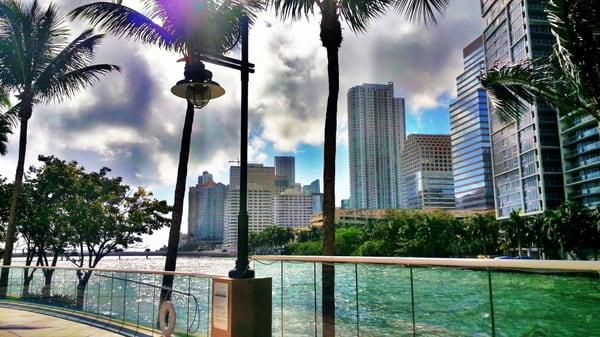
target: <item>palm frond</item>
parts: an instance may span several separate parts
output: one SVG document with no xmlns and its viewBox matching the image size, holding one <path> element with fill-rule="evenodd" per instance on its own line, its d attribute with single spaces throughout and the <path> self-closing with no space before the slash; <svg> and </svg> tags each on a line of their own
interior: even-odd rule
<svg viewBox="0 0 600 337">
<path fill-rule="evenodd" d="M 57 76 L 50 82 L 44 92 L 40 92 L 38 95 L 43 102 L 55 101 L 59 102 L 72 96 L 87 86 L 92 84 L 100 79 L 101 76 L 109 73 L 112 71 L 120 71 L 119 67 L 115 65 L 105 64 L 98 64 L 80 68 Z"/>
<path fill-rule="evenodd" d="M 549 73 L 547 64 L 540 60 L 533 61 L 529 60 L 513 65 L 505 66 L 498 68 L 493 68 L 481 77 L 482 84 L 488 91 L 490 100 L 494 108 L 497 115 L 503 122 L 508 123 L 520 120 L 528 107 L 528 104 L 533 104 L 536 98 L 540 98 L 545 100 L 550 103 L 556 96 L 552 86 L 553 85 L 552 78 L 548 76 Z"/>
<path fill-rule="evenodd" d="M 34 84 L 34 93 L 44 96 L 48 96 L 45 93 L 49 88 L 57 77 L 59 77 L 66 73 L 78 70 L 87 66 L 93 61 L 95 49 L 101 42 L 104 36 L 100 34 L 94 35 L 92 30 L 87 30 L 83 32 L 47 63 L 37 78 Z"/>
<path fill-rule="evenodd" d="M 6 155 L 7 151 L 8 135 L 13 133 L 12 132 L 12 127 L 11 123 L 6 117 L 4 114 L 0 114 L 0 155 Z"/>
<path fill-rule="evenodd" d="M 19 125 L 21 113 L 24 106 L 23 102 L 21 101 L 11 107 L 6 111 L 4 112 L 4 116 L 5 120 L 9 121 L 13 127 L 15 127 Z"/>
<path fill-rule="evenodd" d="M 437 23 L 437 18 L 435 17 L 439 14 L 444 14 L 450 0 L 395 0 L 395 6 L 399 13 L 403 14 L 408 20 L 415 22 L 420 21 L 426 23 Z"/>
<path fill-rule="evenodd" d="M 304 17 L 308 17 L 314 15 L 314 9 L 315 5 L 318 5 L 319 1 L 315 0 L 272 0 L 268 2 L 275 10 L 276 15 L 280 17 L 285 20 L 289 19 L 296 20 Z"/>
<path fill-rule="evenodd" d="M 109 33 L 118 37 L 127 37 L 145 43 L 159 46 L 166 49 L 174 49 L 183 50 L 182 42 L 177 40 L 172 34 L 150 18 L 141 13 L 118 2 L 106 2 L 102 1 L 81 6 L 76 8 L 69 13 L 70 19 L 83 18 L 88 20 L 91 25 L 107 31 Z"/>
<path fill-rule="evenodd" d="M 365 32 L 368 28 L 371 21 L 380 17 L 385 13 L 389 6 L 393 4 L 395 0 L 347 0 L 345 1 L 340 1 L 340 13 L 342 17 L 346 22 L 352 31 L 356 33 Z"/>
<path fill-rule="evenodd" d="M 6 107 L 10 106 L 10 104 L 9 93 L 1 88 L 0 89 L 0 107 Z"/>
</svg>

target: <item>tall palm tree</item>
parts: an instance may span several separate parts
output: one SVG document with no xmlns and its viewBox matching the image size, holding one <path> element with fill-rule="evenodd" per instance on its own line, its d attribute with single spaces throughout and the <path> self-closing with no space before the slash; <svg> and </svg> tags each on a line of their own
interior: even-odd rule
<svg viewBox="0 0 600 337">
<path fill-rule="evenodd" d="M 22 183 L 27 141 L 28 122 L 32 115 L 34 105 L 40 103 L 59 102 L 71 97 L 80 90 L 98 80 L 103 75 L 119 68 L 115 65 L 103 64 L 92 64 L 96 49 L 104 35 L 95 35 L 92 30 L 86 30 L 68 44 L 69 30 L 59 15 L 57 6 L 52 4 L 43 10 L 36 0 L 30 6 L 16 0 L 1 0 L 0 5 L 0 85 L 17 96 L 18 102 L 5 113 L 17 119 L 20 127 L 19 152 L 5 245 L 4 265 L 9 265 L 14 242 L 17 206 Z M 5 294 L 8 277 L 8 269 L 3 269 L 0 278 L 0 296 Z"/>
<path fill-rule="evenodd" d="M 362 33 L 366 32 L 371 21 L 383 15 L 389 7 L 393 6 L 408 19 L 412 21 L 424 20 L 426 22 L 435 22 L 435 14 L 445 10 L 449 0 L 269 0 L 270 4 L 275 8 L 277 15 L 284 19 L 311 18 L 317 8 L 320 13 L 320 39 L 327 53 L 329 89 L 325 119 L 324 144 L 324 170 L 323 174 L 324 188 L 323 211 L 323 254 L 329 256 L 335 255 L 334 243 L 335 239 L 335 170 L 337 126 L 337 112 L 339 93 L 339 52 L 343 39 L 341 22 L 344 21 L 354 33 Z M 323 265 L 323 289 L 324 335 L 333 336 L 335 332 L 334 273 L 334 267 L 330 265 Z"/>
<path fill-rule="evenodd" d="M 142 13 L 122 4 L 122 1 L 109 2 L 103 1 L 81 6 L 71 12 L 71 18 L 85 17 L 91 24 L 119 37 L 124 37 L 163 48 L 183 55 L 186 62 L 186 70 L 198 66 L 199 61 L 189 56 L 196 53 L 224 54 L 237 46 L 240 35 L 239 18 L 245 14 L 253 21 L 254 16 L 253 12 L 262 8 L 261 1 L 247 0 L 144 0 L 146 13 Z M 172 217 L 165 267 L 165 271 L 175 271 L 181 226 L 194 113 L 194 106 L 188 102 L 182 137 Z M 168 275 L 163 277 L 163 290 L 161 294 L 161 302 L 171 297 L 167 290 L 173 287 L 173 276 Z"/>
<path fill-rule="evenodd" d="M 535 100 L 541 100 L 553 106 L 561 116 L 570 117 L 590 115 L 600 121 L 600 7 L 597 0 L 549 0 L 545 10 L 555 42 L 552 53 L 549 57 L 525 61 L 518 64 L 494 68 L 482 77 L 483 86 L 489 91 L 491 100 L 496 109 L 496 113 L 503 121 L 508 122 L 520 119 L 527 103 L 531 103 Z"/>
</svg>

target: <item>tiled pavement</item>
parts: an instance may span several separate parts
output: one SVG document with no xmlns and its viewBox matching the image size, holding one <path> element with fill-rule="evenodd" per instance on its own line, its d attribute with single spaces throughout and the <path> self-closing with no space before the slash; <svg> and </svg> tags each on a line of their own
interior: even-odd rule
<svg viewBox="0 0 600 337">
<path fill-rule="evenodd" d="M 110 337 L 121 336 L 114 333 L 93 327 L 50 316 L 24 311 L 0 308 L 0 337 L 11 337 L 15 336 L 26 337 Z"/>
</svg>

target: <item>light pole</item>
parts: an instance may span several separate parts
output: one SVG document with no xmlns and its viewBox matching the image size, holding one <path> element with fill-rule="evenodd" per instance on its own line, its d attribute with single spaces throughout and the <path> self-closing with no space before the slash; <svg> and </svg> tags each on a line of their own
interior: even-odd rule
<svg viewBox="0 0 600 337">
<path fill-rule="evenodd" d="M 238 226 L 237 255 L 235 268 L 229 272 L 229 277 L 235 279 L 254 278 L 254 271 L 249 268 L 248 249 L 248 219 L 247 204 L 248 148 L 248 94 L 249 74 L 254 72 L 254 64 L 249 63 L 248 43 L 249 37 L 249 20 L 248 16 L 242 16 L 240 20 L 241 60 L 219 55 L 206 54 L 196 51 L 192 51 L 190 66 L 186 66 L 185 79 L 179 82 L 171 90 L 174 95 L 186 99 L 197 108 L 201 108 L 207 105 L 210 100 L 221 96 L 226 92 L 216 82 L 212 81 L 212 73 L 204 68 L 204 64 L 198 60 L 222 66 L 240 71 L 241 75 L 241 131 L 240 154 L 240 180 Z"/>
</svg>

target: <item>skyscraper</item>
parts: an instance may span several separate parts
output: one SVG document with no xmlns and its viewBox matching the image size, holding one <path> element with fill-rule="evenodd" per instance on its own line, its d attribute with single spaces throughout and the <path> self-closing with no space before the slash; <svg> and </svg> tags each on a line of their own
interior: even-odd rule
<svg viewBox="0 0 600 337">
<path fill-rule="evenodd" d="M 274 221 L 273 202 L 273 192 L 268 190 L 260 189 L 256 189 L 256 185 L 249 186 L 248 195 L 248 207 L 249 223 L 248 225 L 249 233 L 257 233 L 262 231 L 268 227 L 275 225 Z M 224 244 L 232 248 L 237 246 L 237 229 L 239 209 L 239 190 L 230 190 L 226 197 L 224 211 L 225 209 L 224 224 L 225 222 L 224 239 Z"/>
<path fill-rule="evenodd" d="M 308 227 L 310 224 L 310 217 L 315 214 L 315 202 L 312 195 L 307 196 L 302 192 L 289 189 L 288 190 L 274 197 L 274 210 L 275 224 L 279 226 L 296 228 L 301 227 Z"/>
<path fill-rule="evenodd" d="M 320 181 L 319 179 L 312 181 L 310 185 L 304 185 L 302 189 L 305 195 L 308 195 L 317 194 L 321 193 L 320 188 Z"/>
<path fill-rule="evenodd" d="M 464 66 L 464 72 L 457 77 L 457 99 L 450 104 L 450 112 L 453 168 L 456 200 L 456 208 L 461 209 L 494 209 L 493 177 L 491 161 L 491 153 L 489 119 L 486 91 L 482 87 L 478 77 L 485 69 L 485 60 L 483 46 L 483 38 L 480 36 L 472 42 L 463 50 Z"/>
<path fill-rule="evenodd" d="M 524 215 L 536 214 L 558 206 L 564 199 L 561 153 L 556 112 L 545 104 L 539 103 L 530 106 L 519 122 L 505 123 L 498 119 L 490 105 L 491 118 L 492 156 L 494 179 L 494 186 L 497 217 L 501 219 L 508 217 L 513 210 L 521 210 Z M 511 64 L 528 59 L 546 56 L 550 54 L 554 39 L 551 34 L 544 9 L 547 0 L 528 0 L 516 1 L 494 0 L 481 0 L 482 14 L 485 20 L 484 44 L 487 69 L 500 65 Z"/>
<path fill-rule="evenodd" d="M 348 92 L 348 120 L 351 202 L 353 208 L 370 209 L 386 209 L 399 207 L 401 198 L 400 183 L 401 157 L 405 136 L 405 106 L 404 99 L 394 97 L 394 87 L 392 82 L 386 85 L 376 84 L 365 84 L 351 88 Z"/>
<path fill-rule="evenodd" d="M 251 189 L 251 185 L 255 185 L 264 190 L 273 191 L 275 190 L 275 167 L 267 167 L 262 164 L 248 164 L 248 185 Z M 240 186 L 240 166 L 230 166 L 230 183 L 229 190 L 239 190 Z"/>
<path fill-rule="evenodd" d="M 295 157 L 287 156 L 275 156 L 274 160 L 275 162 L 275 174 L 279 180 L 287 182 L 287 187 L 293 187 L 295 184 Z"/>
<path fill-rule="evenodd" d="M 414 135 L 408 135 L 405 145 L 403 156 L 402 179 L 402 192 L 403 200 L 402 204 L 403 208 L 424 209 L 455 209 L 454 180 L 452 169 L 451 140 L 449 135 Z"/>
<path fill-rule="evenodd" d="M 211 242 L 223 242 L 224 214 L 225 199 L 227 194 L 227 187 L 221 183 L 214 183 L 212 175 L 205 171 L 202 176 L 198 178 L 198 185 L 189 189 L 189 212 L 188 216 L 189 224 L 188 234 L 192 236 L 197 240 Z"/>
</svg>

